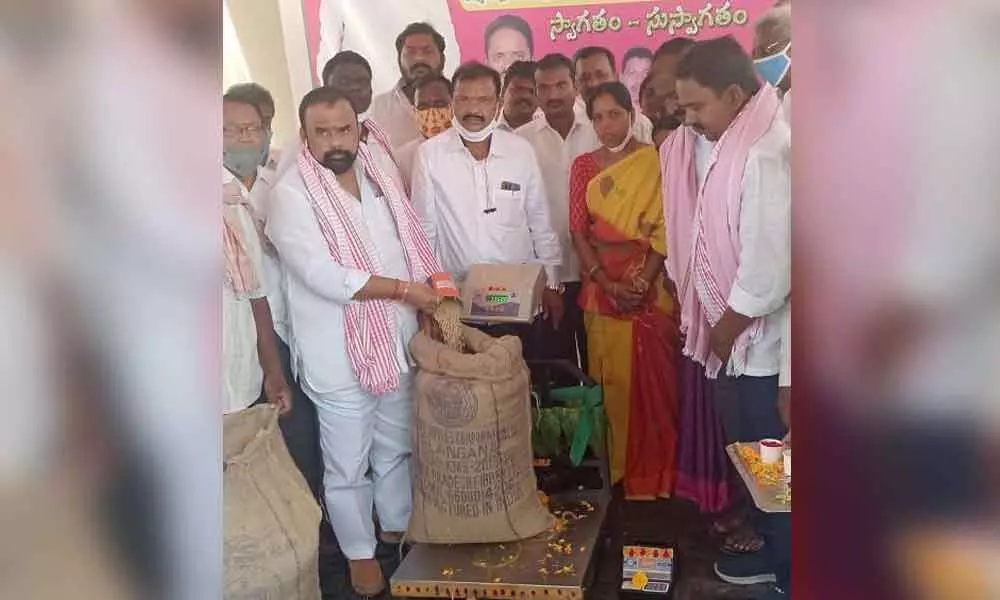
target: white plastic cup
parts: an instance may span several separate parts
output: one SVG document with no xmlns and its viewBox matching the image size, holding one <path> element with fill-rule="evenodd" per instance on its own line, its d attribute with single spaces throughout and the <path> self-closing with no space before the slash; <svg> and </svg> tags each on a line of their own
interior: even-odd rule
<svg viewBox="0 0 1000 600">
<path fill-rule="evenodd" d="M 760 440 L 759 447 L 761 462 L 764 464 L 774 464 L 779 463 L 782 459 L 782 452 L 784 449 L 784 444 L 781 440 L 770 438 Z"/>
<path fill-rule="evenodd" d="M 784 464 L 784 473 L 787 477 L 791 477 L 791 448 L 787 448 L 782 452 Z"/>
</svg>

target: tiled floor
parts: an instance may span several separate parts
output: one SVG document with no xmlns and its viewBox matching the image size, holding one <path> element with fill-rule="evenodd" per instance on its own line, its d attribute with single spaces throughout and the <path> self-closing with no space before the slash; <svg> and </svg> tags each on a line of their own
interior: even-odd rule
<svg viewBox="0 0 1000 600">
<path fill-rule="evenodd" d="M 673 600 L 749 600 L 762 590 L 725 584 L 714 577 L 713 566 L 717 543 L 707 534 L 707 526 L 693 504 L 678 500 L 662 500 L 654 502 L 632 502 L 608 514 L 608 524 L 611 532 L 618 532 L 618 543 L 640 541 L 673 545 L 676 550 L 675 585 L 672 595 Z M 321 573 L 325 600 L 352 600 L 356 598 L 347 581 L 346 565 L 334 546 L 328 545 L 322 552 Z M 594 584 L 588 595 L 591 600 L 607 600 L 619 598 L 618 590 L 621 580 L 620 554 L 608 549 L 598 557 Z M 398 557 L 390 550 L 380 548 L 378 557 L 388 577 L 398 564 Z M 383 600 L 390 600 L 387 593 Z"/>
</svg>

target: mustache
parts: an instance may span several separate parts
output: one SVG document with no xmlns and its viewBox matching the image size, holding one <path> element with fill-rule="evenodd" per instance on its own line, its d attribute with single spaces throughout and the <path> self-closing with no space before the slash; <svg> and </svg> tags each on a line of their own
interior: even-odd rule
<svg viewBox="0 0 1000 600">
<path fill-rule="evenodd" d="M 422 68 L 429 71 L 433 69 L 432 68 L 429 64 L 425 63 L 416 63 L 410 67 L 410 71 L 412 72 L 418 70 L 416 69 Z"/>
<path fill-rule="evenodd" d="M 476 114 L 469 114 L 462 117 L 462 122 L 471 121 L 476 121 L 484 124 L 487 120 L 484 116 Z"/>
</svg>

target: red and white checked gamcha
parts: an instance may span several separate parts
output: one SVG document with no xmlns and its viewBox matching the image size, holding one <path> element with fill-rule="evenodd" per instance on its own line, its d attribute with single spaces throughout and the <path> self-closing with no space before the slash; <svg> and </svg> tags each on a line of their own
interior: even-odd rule
<svg viewBox="0 0 1000 600">
<path fill-rule="evenodd" d="M 357 223 L 347 207 L 349 202 L 356 202 L 338 183 L 333 173 L 316 161 L 304 145 L 296 162 L 308 191 L 311 205 L 333 260 L 346 267 L 362 270 L 374 275 L 380 275 L 384 272 L 375 249 L 369 246 L 370 236 L 361 236 L 359 230 L 365 224 Z M 373 395 L 382 395 L 398 388 L 400 368 L 395 354 L 397 330 L 393 308 L 389 300 L 368 300 L 348 304 L 345 309 L 345 340 L 349 359 L 361 386 Z M 365 173 L 382 193 L 393 217 L 412 281 L 422 282 L 440 269 L 408 199 L 396 183 L 396 178 L 386 175 L 376 163 L 364 145 L 359 145 L 357 159 L 361 160 Z M 379 136 L 378 129 L 372 129 L 375 135 Z"/>
</svg>

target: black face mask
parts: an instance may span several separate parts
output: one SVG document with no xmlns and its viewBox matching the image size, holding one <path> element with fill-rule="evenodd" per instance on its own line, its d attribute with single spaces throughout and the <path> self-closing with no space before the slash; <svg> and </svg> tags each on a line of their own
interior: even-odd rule
<svg viewBox="0 0 1000 600">
<path fill-rule="evenodd" d="M 322 163 L 324 167 L 328 168 L 337 175 L 345 173 L 351 169 L 356 159 L 356 154 L 345 151 L 337 150 L 331 150 L 324 154 Z"/>
</svg>

